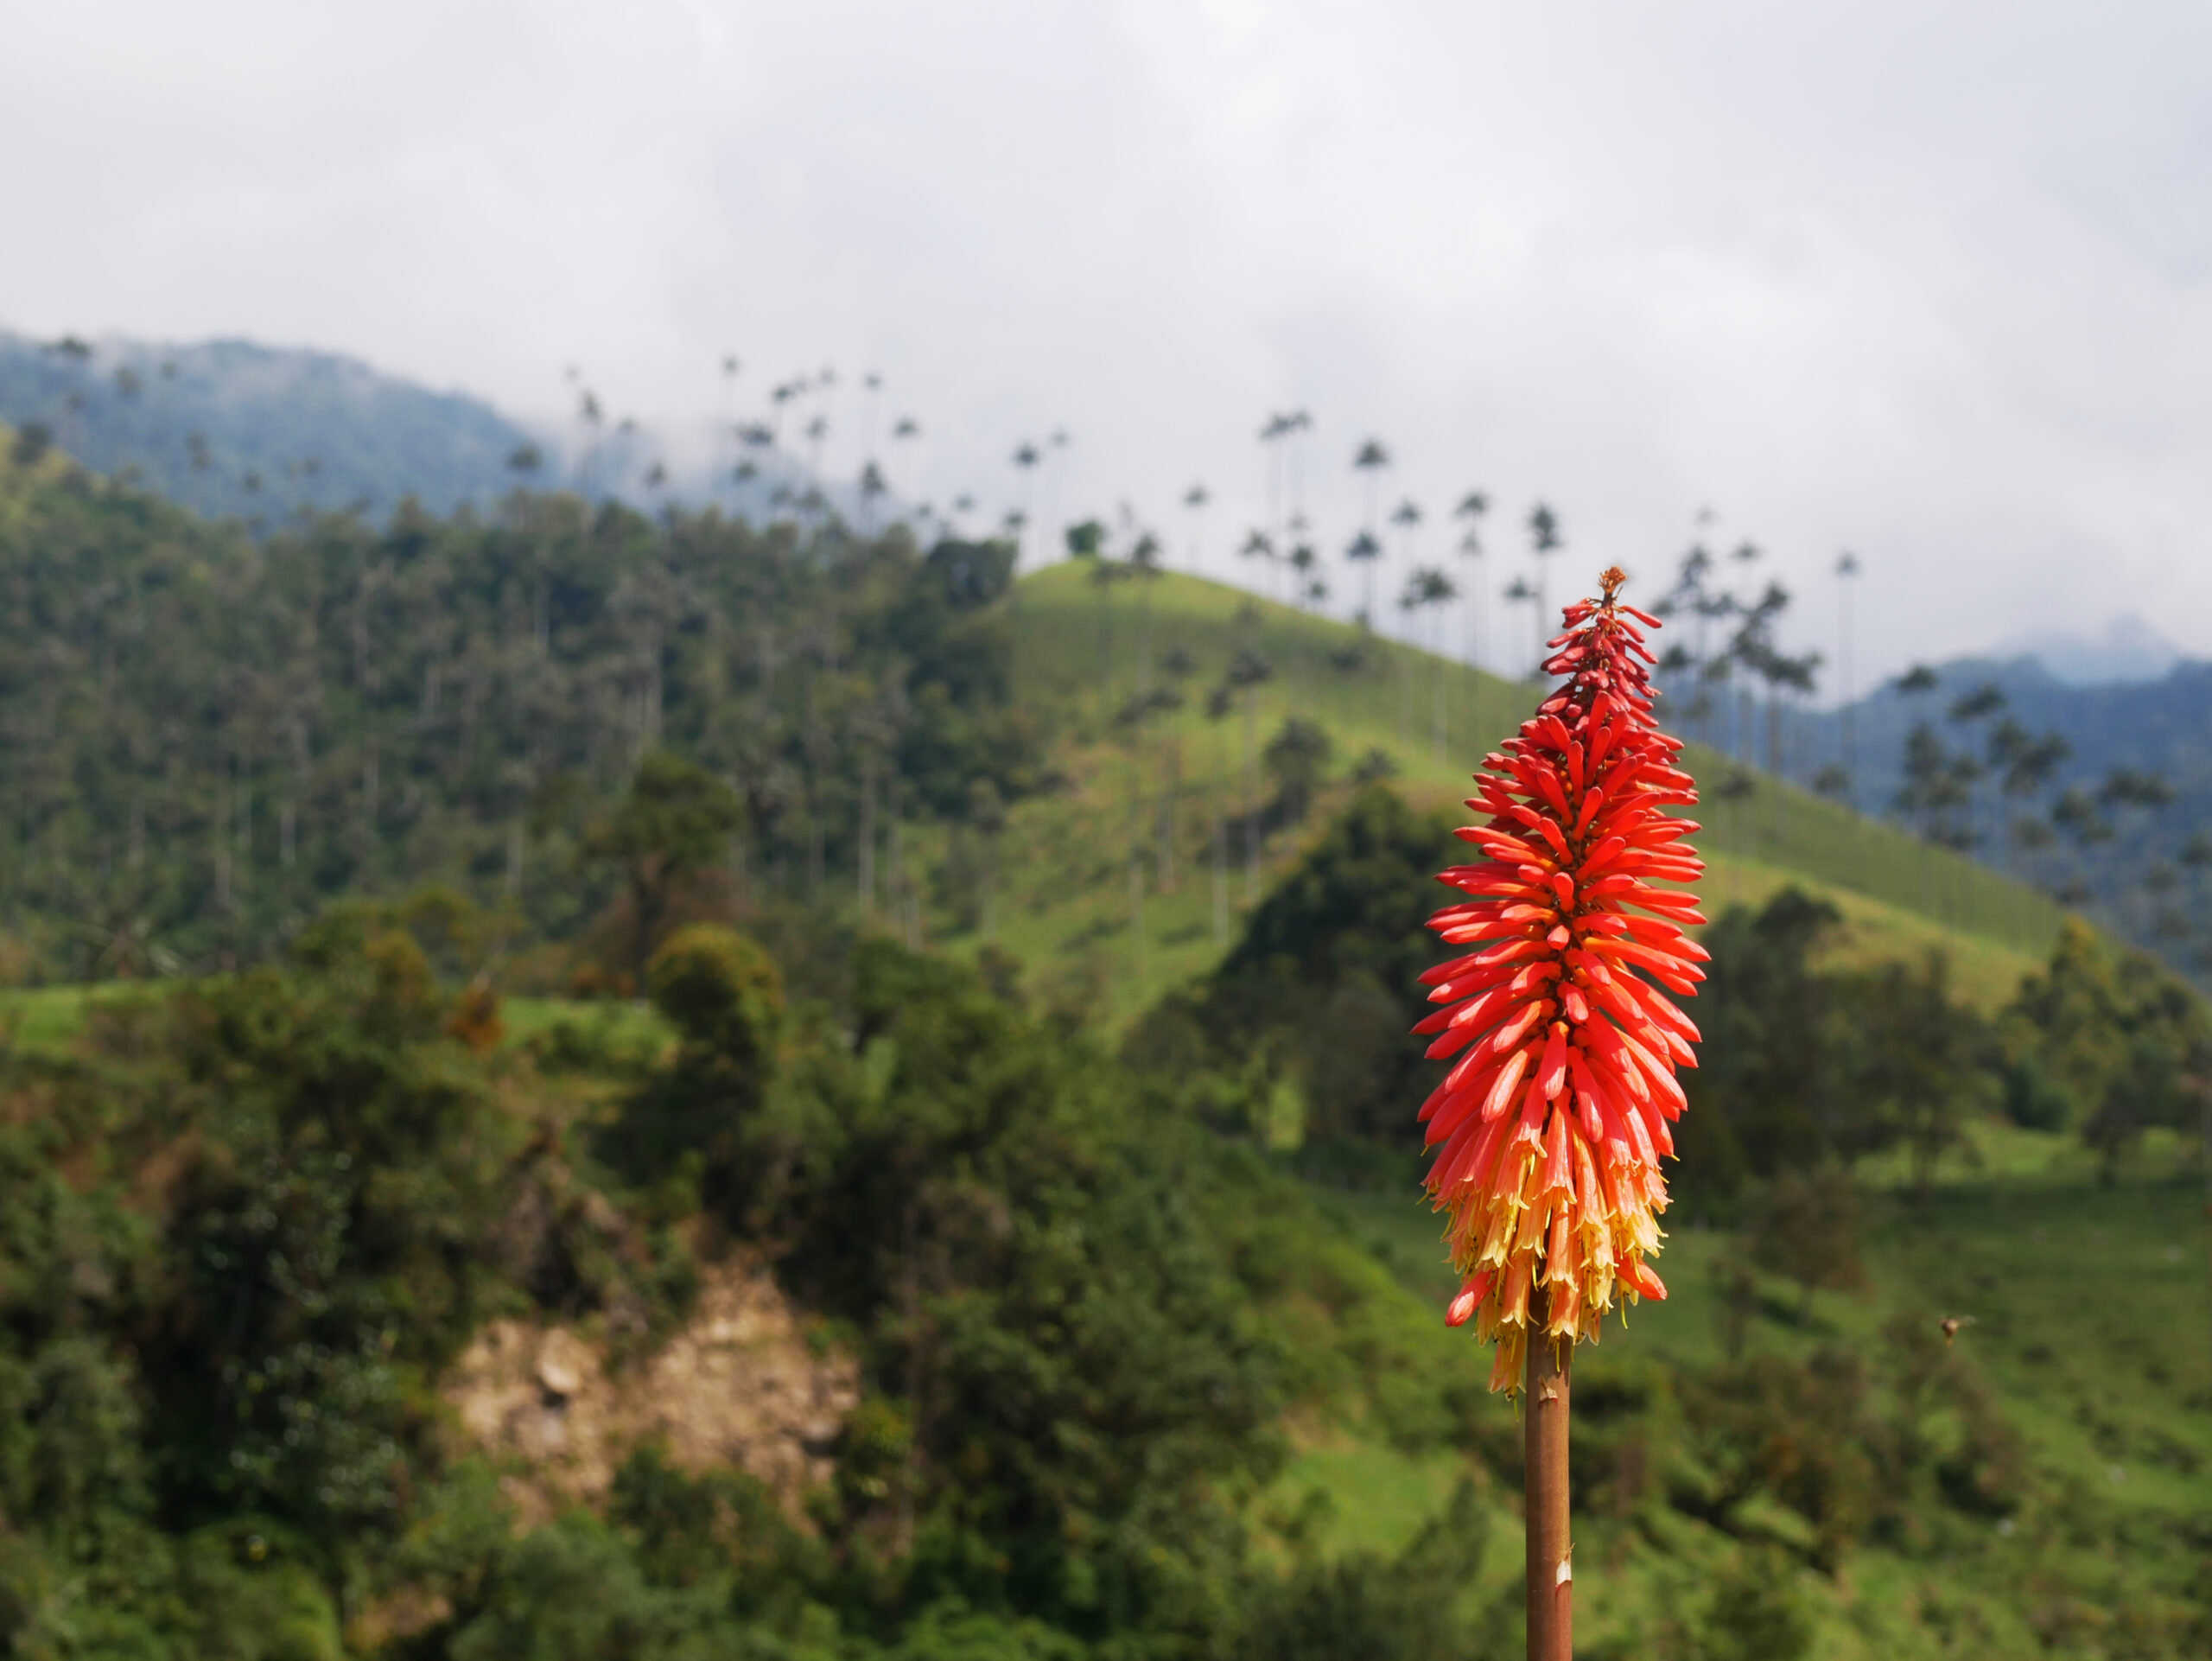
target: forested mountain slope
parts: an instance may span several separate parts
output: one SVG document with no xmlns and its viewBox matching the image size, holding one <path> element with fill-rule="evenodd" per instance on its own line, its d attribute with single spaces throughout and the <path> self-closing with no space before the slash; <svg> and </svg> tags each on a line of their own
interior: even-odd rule
<svg viewBox="0 0 2212 1661">
<path fill-rule="evenodd" d="M 2146 945 L 2201 982 L 2212 962 L 2212 664 L 2181 661 L 2156 678 L 2084 685 L 2056 679 L 2031 659 L 1947 660 L 1856 703 L 1850 713 L 1865 805 L 1963 846 L 2094 911 L 2101 925 Z M 1840 716 L 1815 721 L 1824 752 L 1838 743 Z"/>
<path fill-rule="evenodd" d="M 1040 738 L 1008 698 L 1004 549 L 947 543 L 925 554 L 901 534 L 871 542 L 688 517 L 656 524 L 614 505 L 518 497 L 494 519 L 400 514 L 379 530 L 355 515 L 326 515 L 252 541 L 47 455 L 0 464 L 0 832 L 7 850 L 0 894 L 22 955 L 42 974 L 254 961 L 333 895 L 399 892 L 435 881 L 512 910 L 521 939 L 572 939 L 611 894 L 613 874 L 581 857 L 586 836 L 650 752 L 680 752 L 742 795 L 741 830 L 711 861 L 735 885 L 830 903 L 848 898 L 860 843 L 890 845 L 887 884 L 911 885 L 892 827 L 908 818 L 960 823 L 983 793 L 1013 800 L 1042 782 Z"/>
<path fill-rule="evenodd" d="M 667 749 L 724 781 L 738 801 L 712 875 L 729 891 L 893 918 L 906 939 L 1010 951 L 1034 980 L 1128 1015 L 1218 957 L 1313 816 L 1363 779 L 1389 774 L 1418 804 L 1455 801 L 1473 760 L 1517 718 L 1528 692 L 1422 652 L 1198 580 L 1077 560 L 1008 585 L 1006 547 L 878 537 L 673 512 L 659 519 L 568 496 L 512 496 L 492 515 L 308 518 L 255 540 L 45 455 L 0 456 L 0 906 L 16 972 L 48 977 L 256 961 L 332 895 L 400 893 L 435 882 L 512 913 L 515 947 L 574 941 L 619 907 L 616 859 L 593 856 L 593 835 L 646 754 Z M 1999 1000 L 2056 932 L 2055 908 L 1984 867 L 1693 749 L 1718 897 L 1756 901 L 1793 876 L 1834 894 L 1869 952 L 1946 941 L 1967 983 Z"/>
</svg>

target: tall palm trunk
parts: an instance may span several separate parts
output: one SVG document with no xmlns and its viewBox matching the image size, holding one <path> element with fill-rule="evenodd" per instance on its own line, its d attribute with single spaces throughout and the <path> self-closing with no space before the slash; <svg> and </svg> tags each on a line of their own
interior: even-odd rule
<svg viewBox="0 0 2212 1661">
<path fill-rule="evenodd" d="M 861 916 L 865 920 L 874 915 L 876 891 L 875 852 L 876 825 L 875 754 L 872 748 L 863 747 L 861 756 L 861 791 L 857 856 L 858 901 Z"/>
<path fill-rule="evenodd" d="M 1260 828 L 1257 802 L 1256 753 L 1256 684 L 1245 688 L 1243 718 L 1243 831 L 1246 874 L 1246 898 L 1248 905 L 1257 903 L 1259 886 Z"/>
<path fill-rule="evenodd" d="M 1446 663 L 1441 637 L 1442 620 L 1440 615 L 1433 630 L 1432 660 L 1430 666 L 1432 686 L 1432 729 L 1433 760 L 1441 767 L 1446 758 L 1447 740 Z"/>
<path fill-rule="evenodd" d="M 1213 875 L 1212 901 L 1212 935 L 1216 947 L 1224 947 L 1228 942 L 1229 907 L 1229 865 L 1226 827 L 1217 792 L 1208 792 L 1212 820 L 1211 835 Z"/>
</svg>

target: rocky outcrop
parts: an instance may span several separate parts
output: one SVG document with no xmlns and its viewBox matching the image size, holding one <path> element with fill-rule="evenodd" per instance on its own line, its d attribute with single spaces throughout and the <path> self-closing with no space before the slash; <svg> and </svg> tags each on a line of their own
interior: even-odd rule
<svg viewBox="0 0 2212 1661">
<path fill-rule="evenodd" d="M 442 1391 L 469 1439 L 509 1467 L 502 1480 L 526 1527 L 569 1503 L 596 1504 L 628 1454 L 644 1441 L 658 1440 L 672 1462 L 690 1471 L 730 1465 L 756 1475 L 791 1507 L 807 1488 L 829 1479 L 830 1448 L 860 1395 L 857 1367 L 850 1358 L 810 1344 L 794 1308 L 757 1262 L 734 1261 L 707 1269 L 690 1318 L 664 1346 L 651 1355 L 611 1370 L 605 1346 L 568 1327 L 507 1320 L 487 1324 L 449 1371 Z"/>
</svg>

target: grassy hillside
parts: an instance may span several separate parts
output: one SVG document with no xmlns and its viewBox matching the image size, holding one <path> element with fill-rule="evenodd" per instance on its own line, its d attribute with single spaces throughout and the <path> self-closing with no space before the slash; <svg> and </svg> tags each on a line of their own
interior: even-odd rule
<svg viewBox="0 0 2212 1661">
<path fill-rule="evenodd" d="M 1766 1565 L 1813 1625 L 1815 1657 L 2171 1653 L 2145 1633 L 2172 1617 L 2152 1583 L 2182 1574 L 2209 1536 L 2204 1472 L 2212 1463 L 2212 1346 L 2206 1340 L 2202 1228 L 2177 1142 L 2154 1138 L 2120 1183 L 2100 1187 L 2080 1149 L 2056 1136 L 1987 1126 L 1946 1170 L 1924 1206 L 1872 1169 L 1866 1289 L 1854 1297 L 1823 1293 L 1801 1314 L 1796 1289 L 1763 1279 L 1739 1342 L 1751 1367 L 1821 1367 L 1846 1354 L 1869 1374 L 1877 1416 L 1897 1414 L 1915 1365 L 1948 1367 L 1996 1407 L 2022 1498 L 2002 1515 L 1931 1518 L 1941 1537 L 1870 1544 L 1836 1577 Z M 1649 1457 L 1675 1473 L 1643 1479 L 1665 1487 L 1696 1459 L 1680 1403 L 1654 1397 L 1654 1366 L 1688 1377 L 1725 1362 L 1731 1235 L 1682 1230 L 1670 1238 L 1662 1264 L 1673 1295 L 1578 1357 L 1578 1492 L 1612 1486 L 1624 1419 L 1649 1437 Z M 1424 1437 L 1380 1410 L 1363 1419 L 1312 1427 L 1282 1480 L 1279 1505 L 1313 1504 L 1336 1550 L 1395 1550 L 1444 1508 L 1475 1460 L 1440 1429 Z M 1696 1604 L 1726 1563 L 1726 1541 L 1678 1518 L 1665 1531 L 1624 1513 L 1620 1524 L 1599 1515 L 1579 1526 L 1578 1639 L 1589 1654 L 1649 1654 L 1653 1628 Z M 1332 1194 L 1323 1201 L 1417 1299 L 1375 1339 L 1406 1365 L 1401 1389 L 1475 1366 L 1437 1327 L 1433 1311 L 1454 1283 L 1437 1262 L 1433 1219 L 1398 1195 Z M 1749 1546 L 1770 1528 L 1777 1544 L 1803 1543 L 1779 1509 L 1734 1524 Z M 1510 1441 L 1514 1429 L 1503 1404 L 1490 1403 L 1475 1422 Z M 1946 1314 L 1974 1318 L 1948 1350 L 1932 1334 Z M 1500 1545 L 1487 1564 L 1503 1587 L 1517 1566 Z"/>
<path fill-rule="evenodd" d="M 1037 986 L 1094 1000 L 1119 1020 L 1211 964 L 1235 936 L 1241 915 L 1302 843 L 1302 826 L 1276 826 L 1249 862 L 1236 822 L 1275 793 L 1262 753 L 1291 716 L 1319 723 L 1332 741 L 1328 780 L 1306 824 L 1317 822 L 1363 763 L 1385 765 L 1417 805 L 1457 803 L 1473 766 L 1531 707 L 1530 689 L 1207 581 L 1178 575 L 1100 584 L 1089 564 L 1069 562 L 1025 578 L 1017 598 L 1017 698 L 1059 717 L 1065 735 L 1055 758 L 1071 788 L 1021 804 L 1008 817 L 988 922 L 950 944 L 972 951 L 988 939 L 1022 961 Z M 1875 960 L 1939 945 L 1950 953 L 1960 984 L 1978 1002 L 1993 1008 L 2056 937 L 2061 913 L 2049 900 L 1988 869 L 1693 747 L 1688 763 L 1705 787 L 1703 847 L 1713 907 L 1754 903 L 1793 881 L 1829 896 L 1848 920 L 1847 951 Z M 1241 653 L 1268 671 L 1249 690 L 1217 696 Z"/>
</svg>

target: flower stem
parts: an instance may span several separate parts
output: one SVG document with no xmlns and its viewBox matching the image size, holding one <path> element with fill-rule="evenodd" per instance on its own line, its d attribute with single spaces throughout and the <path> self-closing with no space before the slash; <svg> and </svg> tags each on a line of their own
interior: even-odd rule
<svg viewBox="0 0 2212 1661">
<path fill-rule="evenodd" d="M 1541 1320 L 1532 1308 L 1524 1393 L 1527 1646 L 1528 1661 L 1572 1661 L 1572 1590 L 1569 1523 L 1569 1401 L 1572 1340 L 1554 1340 L 1541 1333 Z"/>
</svg>

